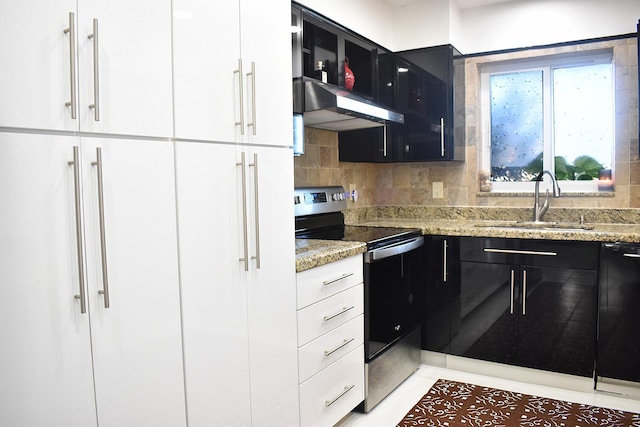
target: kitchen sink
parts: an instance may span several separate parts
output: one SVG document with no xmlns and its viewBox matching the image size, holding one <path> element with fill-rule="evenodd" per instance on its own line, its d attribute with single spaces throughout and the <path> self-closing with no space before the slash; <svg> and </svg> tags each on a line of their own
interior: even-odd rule
<svg viewBox="0 0 640 427">
<path fill-rule="evenodd" d="M 593 226 L 576 222 L 559 222 L 537 221 L 492 221 L 490 222 L 475 224 L 476 227 L 500 228 L 507 229 L 536 230 L 546 230 L 569 231 L 576 231 L 593 230 Z"/>
</svg>

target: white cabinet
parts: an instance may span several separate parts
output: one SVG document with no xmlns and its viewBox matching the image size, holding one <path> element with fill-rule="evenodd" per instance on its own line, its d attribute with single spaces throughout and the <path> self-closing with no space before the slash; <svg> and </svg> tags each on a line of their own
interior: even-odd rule
<svg viewBox="0 0 640 427">
<path fill-rule="evenodd" d="M 0 7 L 0 50 L 3 54 L 3 65 L 0 69 L 0 127 L 97 132 L 126 135 L 172 136 L 171 11 L 171 0 L 137 0 L 133 2 L 122 0 L 102 2 L 96 0 L 64 1 L 26 0 L 19 2 L 1 2 Z M 72 117 L 72 104 L 76 118 Z"/>
<path fill-rule="evenodd" d="M 299 379 L 301 423 L 303 427 L 333 425 L 364 400 L 364 316 L 363 273 L 362 256 L 358 255 L 298 273 L 297 283 Z"/>
<path fill-rule="evenodd" d="M 0 212 L 0 308 L 0 338 L 4 349 L 0 354 L 0 408 L 0 425 L 87 425 L 116 426 L 131 424 L 145 426 L 186 424 L 185 418 L 180 323 L 172 143 L 166 142 L 98 139 L 42 135 L 0 133 L 0 195 L 4 205 Z M 98 146 L 101 154 L 102 195 L 98 188 Z M 100 199 L 104 220 L 104 234 L 100 230 Z M 109 300 L 108 309 L 105 303 L 105 283 Z M 74 146 L 79 156 L 74 163 Z"/>
<path fill-rule="evenodd" d="M 205 0 L 173 0 L 173 27 L 175 106 L 175 134 L 177 138 L 226 142 L 239 142 L 286 146 L 292 146 L 292 115 L 283 113 L 292 111 L 292 94 L 290 34 L 290 2 L 283 0 L 266 1 L 258 0 L 234 0 L 222 2 L 213 2 Z"/>
<path fill-rule="evenodd" d="M 188 417 L 190 426 L 223 425 L 227 426 L 294 425 L 299 424 L 297 377 L 295 265 L 292 195 L 293 165 L 291 149 L 239 146 L 231 144 L 176 142 L 178 220 L 185 364 Z"/>
</svg>

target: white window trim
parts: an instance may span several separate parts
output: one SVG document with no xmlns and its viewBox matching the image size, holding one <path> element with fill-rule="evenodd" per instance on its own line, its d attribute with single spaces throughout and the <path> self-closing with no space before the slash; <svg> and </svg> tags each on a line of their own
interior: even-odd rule
<svg viewBox="0 0 640 427">
<path fill-rule="evenodd" d="M 490 170 L 491 142 L 490 105 L 490 89 L 489 78 L 491 74 L 539 70 L 543 70 L 543 109 L 545 122 L 552 118 L 551 97 L 552 90 L 550 70 L 555 67 L 577 66 L 604 63 L 610 63 L 614 64 L 612 75 L 612 90 L 615 94 L 615 68 L 612 48 L 585 52 L 493 62 L 478 65 L 480 76 L 480 102 L 481 138 L 480 169 Z M 535 188 L 535 182 L 492 182 L 492 192 L 499 193 L 533 193 Z M 587 181 L 558 181 L 563 193 L 598 193 L 598 179 Z M 544 145 L 543 149 L 545 153 L 552 152 L 552 126 L 544 126 Z M 553 156 L 544 156 L 543 169 L 552 169 Z M 551 187 L 549 177 L 545 175 L 540 187 L 541 192 Z M 612 169 L 615 163 L 615 135 L 612 136 Z M 611 112 L 615 123 L 615 111 Z"/>
</svg>

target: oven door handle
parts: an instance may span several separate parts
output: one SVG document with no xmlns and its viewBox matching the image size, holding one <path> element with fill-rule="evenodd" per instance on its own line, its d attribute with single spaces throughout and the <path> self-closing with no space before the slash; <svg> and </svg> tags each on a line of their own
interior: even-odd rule
<svg viewBox="0 0 640 427">
<path fill-rule="evenodd" d="M 369 264 L 386 258 L 402 254 L 408 252 L 421 246 L 424 244 L 424 236 L 419 236 L 408 241 L 400 242 L 390 246 L 369 251 L 364 254 L 364 262 Z"/>
</svg>

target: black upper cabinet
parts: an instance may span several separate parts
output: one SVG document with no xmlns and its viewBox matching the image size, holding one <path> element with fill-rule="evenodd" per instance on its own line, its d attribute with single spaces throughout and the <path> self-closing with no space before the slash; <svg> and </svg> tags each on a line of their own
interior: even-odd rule
<svg viewBox="0 0 640 427">
<path fill-rule="evenodd" d="M 450 45 L 433 48 L 428 48 L 397 53 L 379 52 L 377 59 L 377 101 L 386 105 L 403 114 L 405 119 L 404 125 L 383 128 L 341 132 L 339 136 L 339 157 L 341 161 L 364 162 L 412 162 L 464 160 L 465 155 L 463 122 L 456 129 L 454 121 L 454 94 L 455 65 L 462 62 L 459 53 Z M 460 98 L 460 105 L 464 105 Z"/>
<path fill-rule="evenodd" d="M 339 161 L 383 163 L 392 162 L 396 159 L 395 151 L 401 144 L 405 125 L 388 123 L 380 127 L 339 132 Z M 377 67 L 376 80 L 373 85 L 377 88 L 376 102 L 387 107 L 398 111 L 397 100 L 397 57 L 391 53 L 378 49 L 377 60 Z M 356 74 L 356 86 L 359 79 Z M 405 114 L 405 122 L 407 117 Z"/>
<path fill-rule="evenodd" d="M 407 162 L 438 160 L 446 160 L 445 132 L 443 110 L 446 106 L 444 102 L 446 95 L 446 85 L 439 79 L 417 67 L 403 60 L 398 60 L 398 109 L 405 114 L 405 128 L 400 142 L 395 151 L 397 155 L 396 161 L 409 161 Z"/>
<path fill-rule="evenodd" d="M 396 52 L 402 58 L 416 65 L 426 72 L 422 77 L 422 81 L 425 111 L 423 115 L 417 118 L 419 125 L 413 129 L 408 129 L 404 150 L 400 150 L 403 155 L 400 161 L 464 160 L 465 156 L 464 145 L 464 133 L 463 122 L 456 129 L 454 118 L 455 112 L 454 107 L 456 94 L 454 87 L 457 71 L 462 77 L 463 63 L 462 56 L 453 46 L 449 45 L 440 46 Z M 458 102 L 462 109 L 464 104 L 463 91 L 458 92 Z M 407 95 L 412 99 L 414 92 L 408 91 Z"/>
<path fill-rule="evenodd" d="M 349 67 L 355 77 L 354 92 L 369 99 L 376 99 L 377 88 L 375 76 L 377 75 L 376 62 L 378 47 L 319 15 L 305 9 L 299 9 L 303 21 L 302 42 L 302 59 L 297 59 L 294 51 L 294 61 L 301 60 L 303 64 L 303 76 L 323 80 L 328 83 L 342 87 L 346 87 L 345 80 L 345 64 Z"/>
<path fill-rule="evenodd" d="M 339 132 L 339 160 L 355 162 L 412 162 L 454 160 L 464 160 L 464 130 L 461 123 L 459 132 L 454 127 L 454 62 L 460 55 L 451 45 L 393 53 L 326 18 L 295 3 L 292 7 L 292 20 L 302 20 L 301 42 L 293 44 L 294 85 L 304 77 L 319 79 L 340 87 L 345 87 L 345 66 L 347 62 L 355 77 L 353 92 L 375 102 L 403 114 L 405 118 L 405 125 L 388 124 L 375 128 Z"/>
</svg>

